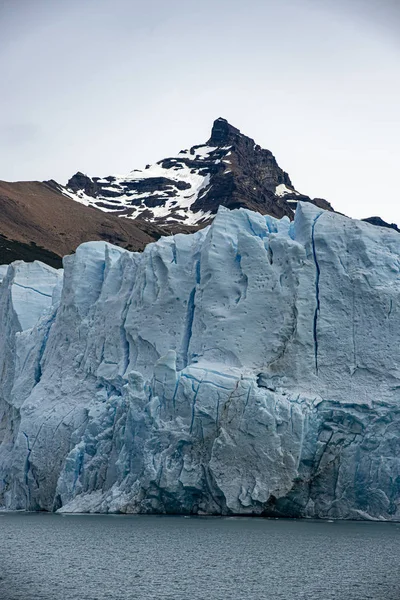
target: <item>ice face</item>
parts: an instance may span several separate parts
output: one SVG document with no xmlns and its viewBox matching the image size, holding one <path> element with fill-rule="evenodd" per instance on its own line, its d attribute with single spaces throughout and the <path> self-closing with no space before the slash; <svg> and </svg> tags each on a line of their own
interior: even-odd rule
<svg viewBox="0 0 400 600">
<path fill-rule="evenodd" d="M 37 295 L 23 302 L 12 292 L 21 279 L 7 274 L 2 285 L 1 344 L 12 349 L 2 355 L 4 379 L 1 398 L 0 460 L 1 498 L 7 507 L 68 511 L 246 514 L 399 520 L 400 358 L 399 330 L 400 278 L 400 245 L 397 233 L 299 203 L 294 223 L 246 211 L 221 209 L 210 227 L 194 234 L 163 238 L 137 255 L 101 242 L 84 243 L 73 256 L 65 258 L 62 291 L 57 281 L 38 287 L 36 271 L 24 271 L 23 285 Z M 38 295 L 47 303 L 44 314 L 35 308 Z"/>
<path fill-rule="evenodd" d="M 4 289 L 9 289 L 11 293 L 10 301 L 15 315 L 22 331 L 32 328 L 43 314 L 47 311 L 52 304 L 53 300 L 53 291 L 56 285 L 62 277 L 62 272 L 56 270 L 49 266 L 38 261 L 31 263 L 25 263 L 22 261 L 16 261 L 10 266 L 0 266 L 0 277 L 4 282 Z"/>
</svg>

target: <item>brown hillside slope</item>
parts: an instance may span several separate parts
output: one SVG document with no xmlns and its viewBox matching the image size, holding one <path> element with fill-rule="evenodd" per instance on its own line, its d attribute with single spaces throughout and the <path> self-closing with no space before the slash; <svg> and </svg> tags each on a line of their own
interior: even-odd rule
<svg viewBox="0 0 400 600">
<path fill-rule="evenodd" d="M 0 264 L 5 264 L 17 259 L 30 260 L 41 260 L 55 266 L 61 266 L 61 257 L 74 252 L 77 246 L 85 241 L 104 240 L 130 250 L 142 250 L 146 244 L 157 239 L 166 232 L 157 226 L 137 220 L 132 221 L 118 217 L 78 203 L 66 197 L 46 184 L 38 182 L 18 182 L 12 183 L 0 181 Z"/>
</svg>

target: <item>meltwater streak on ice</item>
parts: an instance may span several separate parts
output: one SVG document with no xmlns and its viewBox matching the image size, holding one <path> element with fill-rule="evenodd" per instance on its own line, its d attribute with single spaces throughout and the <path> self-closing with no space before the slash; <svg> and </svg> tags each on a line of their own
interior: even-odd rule
<svg viewBox="0 0 400 600">
<path fill-rule="evenodd" d="M 388 523 L 322 522 L 230 518 L 226 519 L 140 516 L 70 516 L 46 515 L 42 514 L 7 514 L 0 518 L 0 535 L 6 550 L 0 554 L 0 598 L 6 600 L 262 600 L 398 600 L 400 593 L 400 576 L 398 570 L 400 547 L 400 525 Z"/>
<path fill-rule="evenodd" d="M 11 508 L 100 512 L 252 514 L 387 520 L 400 520 L 400 342 L 400 239 L 397 233 L 300 203 L 293 223 L 244 210 L 221 209 L 210 227 L 193 235 L 168 237 L 148 246 L 142 254 L 130 253 L 100 241 L 81 245 L 74 256 L 66 257 L 61 299 L 57 274 L 52 273 L 54 294 L 28 282 L 29 266 L 23 285 L 34 295 L 37 324 L 33 326 L 31 303 L 21 302 L 20 289 L 11 266 L 0 288 L 0 408 L 2 415 L 0 434 L 0 502 Z"/>
</svg>

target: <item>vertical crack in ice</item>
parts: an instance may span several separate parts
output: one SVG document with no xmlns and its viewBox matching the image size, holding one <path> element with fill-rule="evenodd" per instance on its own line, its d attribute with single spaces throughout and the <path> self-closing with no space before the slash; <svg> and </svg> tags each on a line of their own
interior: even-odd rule
<svg viewBox="0 0 400 600">
<path fill-rule="evenodd" d="M 84 455 L 81 449 L 80 450 L 76 459 L 74 468 L 74 472 L 73 491 L 74 489 L 75 491 L 76 485 L 82 472 L 84 459 Z"/>
<path fill-rule="evenodd" d="M 49 319 L 47 325 L 47 329 L 44 334 L 40 347 L 35 367 L 34 377 L 35 383 L 36 386 L 40 381 L 42 376 L 42 362 L 47 345 L 48 339 L 49 339 L 50 331 L 54 323 L 57 314 L 57 310 L 54 310 Z"/>
<path fill-rule="evenodd" d="M 238 304 L 241 300 L 245 300 L 247 298 L 248 282 L 248 277 L 243 270 L 242 264 L 242 258 L 241 254 L 236 251 L 235 262 L 239 265 L 240 276 L 237 282 L 239 286 L 239 292 L 234 304 Z"/>
<path fill-rule="evenodd" d="M 147 280 L 146 269 L 146 265 L 145 268 L 143 270 L 143 285 L 141 286 L 140 293 L 141 291 L 140 296 L 141 304 L 144 305 L 144 295 L 147 285 Z"/>
<path fill-rule="evenodd" d="M 164 464 L 162 463 L 161 462 L 157 472 L 156 479 L 156 484 L 159 489 L 163 472 L 164 468 Z"/>
<path fill-rule="evenodd" d="M 31 449 L 29 440 L 29 436 L 24 431 L 22 432 L 26 439 L 27 446 L 27 450 L 28 450 L 25 462 L 25 470 L 24 468 L 25 482 L 27 488 L 28 500 L 30 494 L 29 487 L 29 483 L 28 476 L 30 469 L 31 466 L 30 461 L 30 457 L 32 449 Z"/>
<path fill-rule="evenodd" d="M 128 333 L 126 329 L 126 323 L 128 315 L 129 310 L 131 305 L 131 298 L 129 298 L 124 309 L 122 313 L 122 322 L 120 326 L 120 334 L 122 346 L 123 354 L 123 367 L 122 374 L 125 375 L 127 370 L 130 363 L 130 346 L 128 338 Z"/>
<path fill-rule="evenodd" d="M 356 338 L 355 315 L 355 292 L 354 287 L 353 285 L 352 296 L 352 331 L 353 349 L 353 353 L 354 373 L 357 369 L 357 357 L 356 342 Z"/>
<path fill-rule="evenodd" d="M 176 397 L 178 390 L 180 382 L 181 375 L 182 374 L 178 373 L 173 396 L 172 398 L 172 402 L 174 410 L 175 410 L 176 406 L 175 401 L 176 403 Z"/>
<path fill-rule="evenodd" d="M 217 393 L 217 398 L 216 415 L 216 429 L 218 433 L 219 425 L 219 416 L 220 400 L 220 396 L 218 392 Z"/>
<path fill-rule="evenodd" d="M 172 258 L 171 263 L 177 264 L 177 251 L 175 239 L 174 238 L 171 246 L 172 254 Z"/>
<path fill-rule="evenodd" d="M 200 259 L 197 259 L 195 270 L 196 274 L 196 283 L 191 292 L 189 296 L 187 307 L 186 319 L 186 323 L 184 335 L 183 339 L 182 350 L 183 368 L 187 367 L 189 360 L 189 350 L 192 333 L 193 324 L 195 311 L 195 300 L 196 292 L 197 288 L 200 283 Z"/>
<path fill-rule="evenodd" d="M 303 450 L 306 426 L 306 422 L 307 416 L 303 413 L 301 421 L 301 432 L 299 441 L 298 446 L 298 456 L 296 462 L 296 471 L 299 471 L 299 469 L 301 461 L 303 454 Z"/>
<path fill-rule="evenodd" d="M 241 428 L 245 413 L 249 403 L 250 395 L 253 389 L 253 383 L 250 383 L 249 387 L 248 388 L 246 396 L 246 400 L 245 400 L 239 422 L 238 429 L 242 431 L 242 429 Z M 244 397 L 244 395 L 239 395 L 239 399 Z M 236 390 L 238 386 L 239 385 L 239 381 L 238 380 Z"/>
<path fill-rule="evenodd" d="M 253 388 L 253 384 L 251 383 L 248 390 L 245 403 L 244 406 L 243 413 L 243 415 L 248 405 L 251 392 Z"/>
<path fill-rule="evenodd" d="M 223 508 L 221 503 L 217 497 L 214 493 L 210 479 L 213 480 L 212 475 L 210 471 L 210 467 L 203 464 L 201 464 L 201 467 L 203 471 L 204 481 L 206 485 L 206 487 L 212 499 L 215 503 L 216 505 L 221 511 L 222 513 Z"/>
<path fill-rule="evenodd" d="M 190 433 L 192 433 L 195 415 L 195 410 L 196 402 L 199 390 L 201 385 L 203 381 L 203 379 L 201 379 L 195 391 L 194 391 L 193 384 L 193 380 L 192 383 L 192 388 L 194 392 L 194 394 L 192 405 L 192 412 L 190 428 Z M 206 370 L 206 374 L 207 376 L 207 372 Z"/>
<path fill-rule="evenodd" d="M 314 466 L 314 475 L 316 476 L 320 475 L 320 466 L 325 453 L 330 447 L 331 442 L 335 432 L 332 428 L 329 435 L 329 438 L 323 442 L 323 447 L 322 447 L 320 455 L 317 462 Z"/>
<path fill-rule="evenodd" d="M 188 356 L 190 343 L 192 335 L 192 330 L 194 317 L 195 307 L 195 302 L 196 286 L 191 291 L 187 305 L 186 322 L 183 344 L 182 354 L 183 358 L 183 367 L 186 367 L 188 364 Z"/>
<path fill-rule="evenodd" d="M 320 276 L 320 268 L 319 263 L 317 257 L 315 239 L 315 229 L 316 223 L 320 217 L 324 213 L 321 213 L 316 216 L 312 225 L 312 236 L 311 236 L 313 256 L 314 261 L 316 270 L 315 284 L 316 306 L 314 313 L 313 324 L 314 353 L 315 361 L 315 371 L 318 376 L 318 341 L 317 332 L 318 318 L 320 310 L 319 286 Z"/>
</svg>

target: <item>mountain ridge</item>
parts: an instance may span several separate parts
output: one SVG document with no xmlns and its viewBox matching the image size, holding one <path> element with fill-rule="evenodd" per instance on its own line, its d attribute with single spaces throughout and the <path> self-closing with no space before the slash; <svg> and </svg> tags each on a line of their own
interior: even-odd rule
<svg viewBox="0 0 400 600">
<path fill-rule="evenodd" d="M 167 227 L 175 225 L 204 226 L 214 217 L 221 205 L 231 209 L 245 208 L 279 218 L 286 216 L 293 220 L 296 205 L 299 200 L 311 203 L 326 210 L 334 210 L 327 200 L 317 198 L 313 199 L 295 189 L 288 174 L 280 167 L 271 151 L 262 148 L 251 138 L 243 134 L 225 119 L 221 117 L 215 120 L 208 141 L 179 152 L 176 156 L 163 159 L 152 165 L 148 165 L 143 170 L 135 169 L 125 176 L 88 177 L 80 171 L 70 178 L 66 186 L 61 186 L 55 182 L 48 182 L 60 191 L 78 202 L 131 219 L 140 218 Z"/>
</svg>

